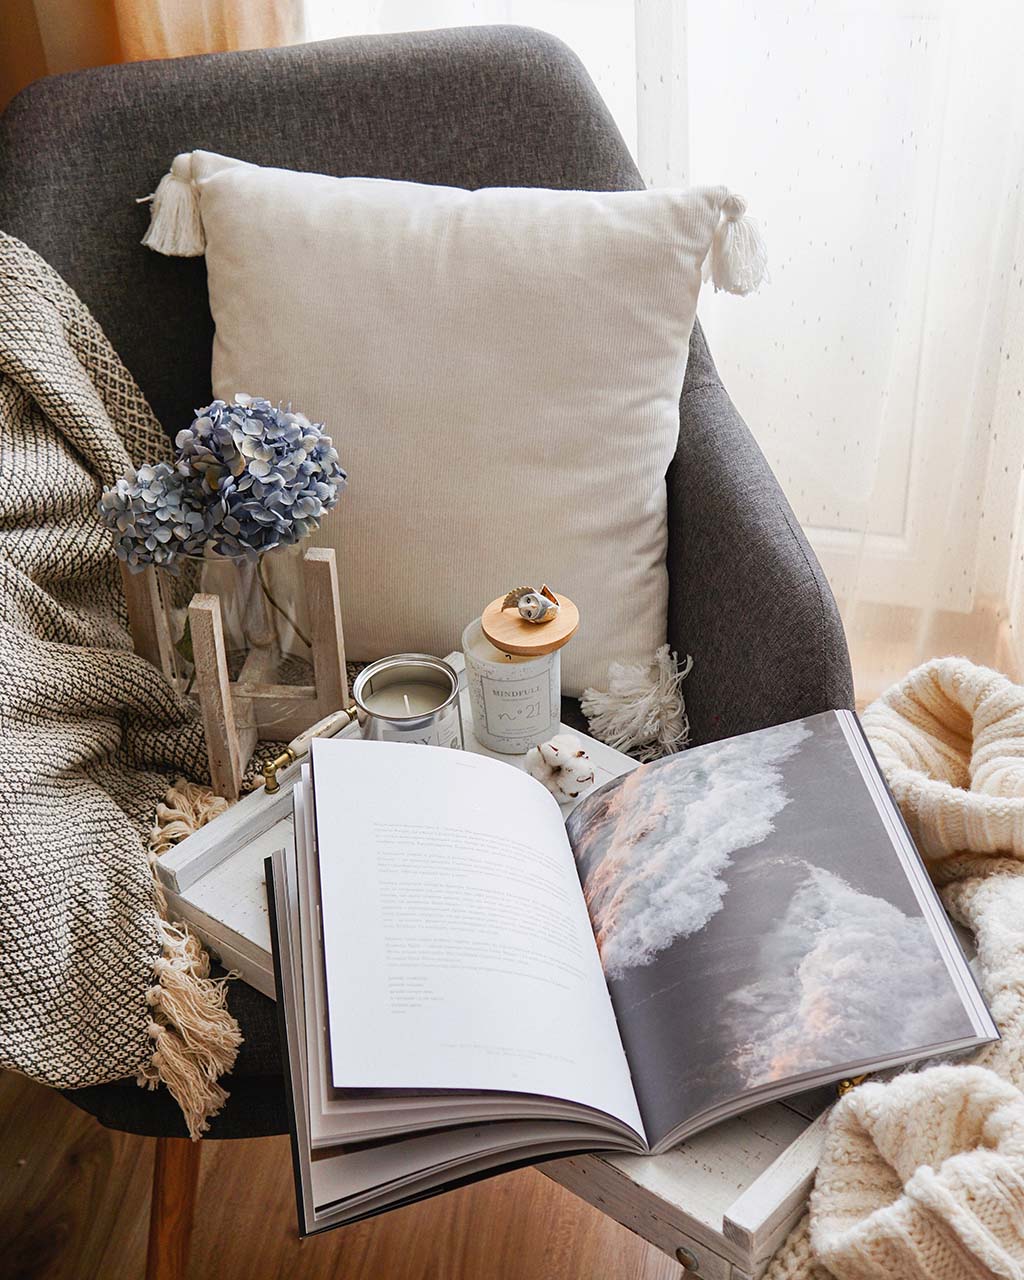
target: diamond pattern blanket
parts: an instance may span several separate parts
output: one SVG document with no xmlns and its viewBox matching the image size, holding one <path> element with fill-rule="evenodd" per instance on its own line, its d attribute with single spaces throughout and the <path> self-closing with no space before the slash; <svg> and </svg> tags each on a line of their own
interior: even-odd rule
<svg viewBox="0 0 1024 1280">
<path fill-rule="evenodd" d="M 196 1138 L 227 1096 L 217 1079 L 232 1066 L 241 1036 L 226 1007 L 224 985 L 210 979 L 207 958 L 188 931 L 164 921 L 147 854 L 147 828 L 173 775 L 208 776 L 201 725 L 194 707 L 132 650 L 116 558 L 95 513 L 100 490 L 136 459 L 166 453 L 164 434 L 140 391 L 83 303 L 41 258 L 19 241 L 0 232 L 0 742 L 0 1064 L 54 1086 L 75 1088 L 133 1075 L 145 1086 L 168 1085 Z"/>
</svg>

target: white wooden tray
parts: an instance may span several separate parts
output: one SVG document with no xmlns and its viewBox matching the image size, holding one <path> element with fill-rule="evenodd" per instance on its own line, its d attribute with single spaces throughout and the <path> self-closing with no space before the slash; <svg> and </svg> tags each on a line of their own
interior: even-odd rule
<svg viewBox="0 0 1024 1280">
<path fill-rule="evenodd" d="M 702 1133 L 662 1157 L 583 1156 L 542 1164 L 543 1172 L 682 1263 L 685 1275 L 704 1280 L 755 1280 L 762 1275 L 771 1256 L 803 1211 L 821 1149 L 824 1107 L 835 1093 L 827 1091 L 765 1106 Z M 271 998 L 275 997 L 263 868 L 264 857 L 293 841 L 291 789 L 299 774 L 298 763 L 280 775 L 282 790 L 270 798 L 261 790 L 243 798 L 226 813 L 166 853 L 158 866 L 173 918 L 186 919 L 224 966 L 237 970 L 248 983 Z M 596 786 L 637 766 L 635 761 L 585 735 L 579 734 L 595 763 Z M 471 707 L 464 691 L 462 709 L 466 748 L 491 756 L 474 738 Z M 446 659 L 460 671 L 464 665 L 461 653 Z M 495 756 L 522 768 L 523 757 Z M 358 732 L 352 725 L 342 735 Z"/>
<path fill-rule="evenodd" d="M 668 1153 L 654 1157 L 596 1155 L 573 1157 L 539 1166 L 539 1170 L 682 1263 L 686 1280 L 758 1280 L 805 1208 L 823 1143 L 826 1107 L 834 1098 L 834 1090 L 820 1090 L 791 1100 L 769 1104 L 702 1132 Z"/>
</svg>

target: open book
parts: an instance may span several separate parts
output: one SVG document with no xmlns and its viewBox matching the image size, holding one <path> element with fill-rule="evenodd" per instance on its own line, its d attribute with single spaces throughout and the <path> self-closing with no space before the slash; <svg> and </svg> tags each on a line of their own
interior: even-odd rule
<svg viewBox="0 0 1024 1280">
<path fill-rule="evenodd" d="M 830 712 L 642 765 L 594 790 L 567 818 L 541 783 L 501 761 L 467 752 L 362 741 L 318 740 L 295 793 L 295 852 L 275 855 L 269 878 L 279 1002 L 288 1066 L 301 1231 L 338 1225 L 512 1166 L 587 1149 L 661 1153 L 691 1133 L 755 1105 L 852 1075 L 977 1046 L 998 1035 L 951 928 L 852 713 Z"/>
</svg>

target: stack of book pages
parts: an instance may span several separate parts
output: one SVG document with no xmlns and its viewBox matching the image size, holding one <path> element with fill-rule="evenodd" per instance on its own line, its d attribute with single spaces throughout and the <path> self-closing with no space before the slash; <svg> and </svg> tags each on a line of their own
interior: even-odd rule
<svg viewBox="0 0 1024 1280">
<path fill-rule="evenodd" d="M 287 1072 L 300 1232 L 314 1233 L 522 1164 L 582 1151 L 662 1152 L 699 1130 L 756 1105 L 854 1075 L 972 1048 L 998 1035 L 966 961 L 852 712 L 831 712 L 688 751 L 626 772 L 591 791 L 567 816 L 542 784 L 501 760 L 468 752 L 353 740 L 318 740 L 294 790 L 295 844 L 267 861 L 278 1002 Z"/>
</svg>

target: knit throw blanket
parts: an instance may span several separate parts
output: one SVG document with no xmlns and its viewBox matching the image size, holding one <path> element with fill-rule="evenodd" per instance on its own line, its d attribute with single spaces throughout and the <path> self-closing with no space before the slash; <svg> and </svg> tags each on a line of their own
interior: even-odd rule
<svg viewBox="0 0 1024 1280">
<path fill-rule="evenodd" d="M 867 1083 L 852 1091 L 833 1109 L 809 1211 L 773 1260 L 765 1280 L 988 1280 L 1024 1280 L 1024 954 L 1024 690 L 997 673 L 961 659 L 941 659 L 918 668 L 865 711 L 862 721 L 880 764 L 950 914 L 975 934 L 983 989 L 1003 1038 L 966 1060 L 901 1075 L 889 1083 Z"/>
<path fill-rule="evenodd" d="M 149 1088 L 165 1082 L 180 1104 L 194 1138 L 227 1098 L 217 1078 L 232 1067 L 241 1037 L 225 1006 L 224 985 L 209 979 L 208 960 L 193 937 L 162 919 L 147 854 L 147 826 L 174 773 L 203 778 L 208 770 L 197 711 L 132 650 L 116 559 L 95 511 L 100 491 L 137 458 L 162 456 L 167 442 L 144 398 L 84 305 L 52 269 L 21 242 L 0 233 L 0 736 L 4 750 L 0 802 L 0 1067 L 15 1069 L 52 1086 L 75 1088 L 134 1075 Z"/>
</svg>

